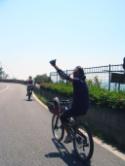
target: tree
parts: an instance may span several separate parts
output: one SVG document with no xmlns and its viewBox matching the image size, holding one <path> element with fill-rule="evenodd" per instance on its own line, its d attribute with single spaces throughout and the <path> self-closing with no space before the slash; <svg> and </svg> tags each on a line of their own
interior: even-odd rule
<svg viewBox="0 0 125 166">
<path fill-rule="evenodd" d="M 43 82 L 48 82 L 46 83 L 51 82 L 51 78 L 46 75 L 48 74 L 43 74 L 41 75 L 37 75 L 35 78 L 35 83 L 38 83 L 39 84 Z"/>
<path fill-rule="evenodd" d="M 9 74 L 4 73 L 6 72 L 4 71 L 2 66 L 0 66 L 0 79 L 7 79 L 8 75 Z"/>
<path fill-rule="evenodd" d="M 3 69 L 4 68 L 0 67 L 0 79 L 2 79 L 3 75 Z"/>
</svg>

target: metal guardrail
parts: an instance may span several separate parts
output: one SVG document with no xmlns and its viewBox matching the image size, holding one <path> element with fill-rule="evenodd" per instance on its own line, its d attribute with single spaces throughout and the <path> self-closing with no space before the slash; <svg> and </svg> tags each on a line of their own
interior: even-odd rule
<svg viewBox="0 0 125 166">
<path fill-rule="evenodd" d="M 119 65 L 114 65 L 100 66 L 94 67 L 84 68 L 84 70 L 85 74 L 100 73 L 115 72 L 124 72 L 122 65 L 123 64 L 117 64 Z M 59 74 L 56 72 L 52 72 L 51 71 L 50 76 L 56 76 Z M 74 71 L 72 70 L 65 70 L 66 73 L 71 73 Z"/>
<path fill-rule="evenodd" d="M 92 74 L 108 74 L 108 80 L 107 78 L 108 82 L 108 88 L 110 91 L 111 85 L 111 73 L 124 73 L 123 66 L 122 64 L 112 65 L 108 64 L 110 65 L 103 66 L 99 66 L 95 67 L 84 68 L 84 73 L 85 71 L 86 76 Z M 58 74 L 57 72 L 51 72 L 50 75 L 52 81 L 54 77 L 55 82 L 59 82 L 61 79 Z M 73 70 L 65 70 L 65 73 L 69 74 L 73 72 Z"/>
<path fill-rule="evenodd" d="M 11 79 L 0 79 L 0 82 L 13 83 L 17 83 L 26 84 L 27 81 L 23 80 L 19 80 Z"/>
</svg>

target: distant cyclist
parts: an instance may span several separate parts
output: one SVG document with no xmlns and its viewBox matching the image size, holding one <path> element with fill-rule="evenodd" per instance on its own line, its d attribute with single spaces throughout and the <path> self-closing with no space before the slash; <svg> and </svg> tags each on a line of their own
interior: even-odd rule
<svg viewBox="0 0 125 166">
<path fill-rule="evenodd" d="M 56 70 L 62 79 L 65 79 L 72 82 L 73 88 L 73 99 L 72 106 L 70 110 L 64 112 L 61 118 L 63 122 L 70 118 L 71 117 L 78 117 L 87 113 L 89 106 L 89 97 L 88 88 L 85 79 L 86 79 L 83 68 L 79 66 L 76 67 L 73 72 L 73 78 L 65 73 L 65 72 L 60 69 L 56 64 L 56 60 L 53 60 L 49 62 L 51 63 L 51 64 Z M 71 138 L 70 134 L 67 129 L 67 134 L 66 138 L 64 142 L 67 143 L 71 142 Z"/>
<path fill-rule="evenodd" d="M 28 91 L 29 89 L 33 90 L 33 81 L 31 76 L 30 75 L 27 81 L 27 94 L 26 94 L 28 97 Z"/>
</svg>

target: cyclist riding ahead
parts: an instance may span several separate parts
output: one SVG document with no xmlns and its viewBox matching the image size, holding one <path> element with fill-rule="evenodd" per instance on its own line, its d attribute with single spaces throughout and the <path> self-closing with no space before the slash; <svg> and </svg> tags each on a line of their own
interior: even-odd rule
<svg viewBox="0 0 125 166">
<path fill-rule="evenodd" d="M 33 90 L 33 81 L 31 76 L 30 75 L 27 81 L 27 92 L 26 96 L 28 96 L 28 92 L 30 89 Z"/>
<path fill-rule="evenodd" d="M 71 82 L 72 82 L 73 88 L 73 100 L 72 104 L 71 109 L 65 111 L 61 117 L 61 119 L 64 123 L 65 122 L 71 117 L 75 117 L 73 118 L 79 117 L 86 114 L 88 110 L 89 106 L 89 97 L 88 88 L 85 79 L 86 79 L 83 68 L 79 66 L 76 67 L 73 72 L 73 78 L 65 73 L 65 72 L 60 69 L 56 64 L 56 60 L 54 60 L 50 61 L 51 64 L 56 70 L 62 79 L 65 79 Z M 71 138 L 70 134 L 66 128 L 67 132 L 67 134 L 66 138 L 64 142 L 67 143 L 71 142 Z"/>
</svg>

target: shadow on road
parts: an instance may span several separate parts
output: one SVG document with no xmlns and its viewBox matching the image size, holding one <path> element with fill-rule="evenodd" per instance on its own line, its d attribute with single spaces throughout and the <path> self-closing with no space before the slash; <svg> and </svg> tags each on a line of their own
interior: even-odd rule
<svg viewBox="0 0 125 166">
<path fill-rule="evenodd" d="M 29 99 L 31 100 L 25 99 L 23 100 L 31 102 L 35 100 L 33 99 Z"/>
<path fill-rule="evenodd" d="M 52 139 L 53 142 L 58 151 L 59 152 L 51 152 L 45 155 L 46 158 L 57 158 L 57 157 L 62 159 L 66 164 L 68 166 L 91 166 L 91 163 L 90 162 L 84 163 L 77 158 L 74 152 L 70 153 L 66 147 L 61 143 L 58 142 L 54 139 Z"/>
</svg>

